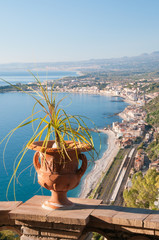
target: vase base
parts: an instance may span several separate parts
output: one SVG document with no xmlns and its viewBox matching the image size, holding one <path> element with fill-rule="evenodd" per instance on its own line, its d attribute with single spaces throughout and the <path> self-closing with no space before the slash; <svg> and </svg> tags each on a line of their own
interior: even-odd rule
<svg viewBox="0 0 159 240">
<path fill-rule="evenodd" d="M 69 203 L 69 204 L 64 205 L 57 203 L 56 203 L 49 201 L 45 201 L 42 206 L 43 209 L 50 210 L 58 210 L 62 209 L 60 210 L 65 209 L 71 209 L 76 205 L 74 203 L 70 202 Z"/>
</svg>

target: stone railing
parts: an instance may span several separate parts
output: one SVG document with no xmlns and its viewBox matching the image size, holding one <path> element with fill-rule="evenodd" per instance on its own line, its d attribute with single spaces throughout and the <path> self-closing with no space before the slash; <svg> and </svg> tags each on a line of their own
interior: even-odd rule
<svg viewBox="0 0 159 240">
<path fill-rule="evenodd" d="M 71 209 L 49 211 L 41 208 L 41 204 L 49 198 L 46 196 L 35 196 L 25 203 L 19 202 L 0 202 L 0 230 L 6 229 L 10 229 L 15 231 L 21 235 L 21 240 L 52 240 L 85 239 L 90 239 L 90 232 L 97 232 L 104 236 L 109 240 L 146 240 L 150 239 L 155 240 L 159 239 L 159 211 L 154 211 L 143 209 L 126 208 L 115 206 L 108 206 L 101 203 L 101 200 L 72 198 L 71 200 L 75 203 L 75 206 Z"/>
</svg>

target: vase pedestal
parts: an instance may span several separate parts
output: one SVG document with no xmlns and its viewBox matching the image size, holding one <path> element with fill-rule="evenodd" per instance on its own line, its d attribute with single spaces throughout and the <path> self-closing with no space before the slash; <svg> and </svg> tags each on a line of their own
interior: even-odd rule
<svg viewBox="0 0 159 240">
<path fill-rule="evenodd" d="M 51 191 L 52 194 L 49 200 L 45 201 L 42 205 L 42 208 L 49 210 L 64 209 L 68 209 L 72 208 L 75 204 L 70 201 L 67 197 L 67 192 L 59 192 Z"/>
</svg>

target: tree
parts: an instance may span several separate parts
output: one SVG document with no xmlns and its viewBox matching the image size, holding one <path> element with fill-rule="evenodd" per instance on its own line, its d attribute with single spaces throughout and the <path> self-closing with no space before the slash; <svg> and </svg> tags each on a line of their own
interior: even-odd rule
<svg viewBox="0 0 159 240">
<path fill-rule="evenodd" d="M 2 230 L 4 231 L 0 231 L 0 239 L 3 240 L 20 240 L 20 237 L 18 236 L 16 236 L 18 235 L 13 232 L 9 230 Z"/>
<path fill-rule="evenodd" d="M 103 240 L 105 238 L 98 233 L 93 232 L 95 233 L 93 233 L 93 238 L 91 239 L 96 240 Z"/>
<path fill-rule="evenodd" d="M 144 145 L 143 141 L 138 147 L 137 150 L 143 149 Z"/>
<path fill-rule="evenodd" d="M 147 154 L 149 158 L 151 161 L 155 161 L 158 157 L 159 153 L 159 135 L 158 133 L 154 135 L 154 141 L 151 142 L 146 149 Z"/>
<path fill-rule="evenodd" d="M 128 207 L 145 208 L 152 209 L 156 209 L 154 203 L 157 199 L 158 195 L 159 179 L 159 173 L 155 170 L 157 169 L 149 169 L 145 175 L 143 176 L 142 172 L 139 172 L 133 175 L 132 182 L 132 186 L 130 190 L 125 189 L 123 194 L 125 205 Z"/>
</svg>

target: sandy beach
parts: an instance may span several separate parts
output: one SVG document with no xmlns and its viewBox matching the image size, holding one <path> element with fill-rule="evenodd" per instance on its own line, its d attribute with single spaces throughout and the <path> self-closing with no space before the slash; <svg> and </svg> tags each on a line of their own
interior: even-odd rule
<svg viewBox="0 0 159 240">
<path fill-rule="evenodd" d="M 83 182 L 83 183 L 80 195 L 78 195 L 82 198 L 86 198 L 88 196 L 92 189 L 94 189 L 102 176 L 102 173 L 106 173 L 118 152 L 120 148 L 118 144 L 116 144 L 116 140 L 115 133 L 111 130 L 98 129 L 99 131 L 104 133 L 108 135 L 108 147 L 106 151 L 104 153 L 101 159 L 100 159 L 96 161 L 94 166 L 90 173 L 87 175 Z M 135 102 L 130 100 L 130 99 L 123 97 L 122 96 L 123 101 L 127 102 L 128 104 L 133 105 L 135 104 Z M 124 111 L 118 114 L 121 118 L 125 119 L 125 116 Z M 101 94 L 103 95 L 112 96 L 112 94 Z"/>
<path fill-rule="evenodd" d="M 91 171 L 87 176 L 83 182 L 82 191 L 81 189 L 80 197 L 82 198 L 86 198 L 92 189 L 94 189 L 100 178 L 102 173 L 107 171 L 109 168 L 109 167 L 113 161 L 119 150 L 119 146 L 115 143 L 116 141 L 115 133 L 111 130 L 98 130 L 108 135 L 108 147 L 106 151 L 104 153 L 101 159 L 97 160 L 94 167 Z"/>
</svg>

